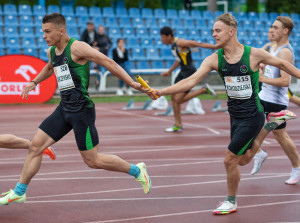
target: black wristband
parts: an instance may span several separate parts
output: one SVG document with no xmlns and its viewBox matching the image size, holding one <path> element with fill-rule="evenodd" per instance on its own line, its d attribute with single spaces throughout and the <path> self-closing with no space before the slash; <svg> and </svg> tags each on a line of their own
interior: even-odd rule
<svg viewBox="0 0 300 223">
<path fill-rule="evenodd" d="M 32 81 L 29 82 L 33 82 L 37 87 L 38 83 L 37 82 L 32 80 Z"/>
</svg>

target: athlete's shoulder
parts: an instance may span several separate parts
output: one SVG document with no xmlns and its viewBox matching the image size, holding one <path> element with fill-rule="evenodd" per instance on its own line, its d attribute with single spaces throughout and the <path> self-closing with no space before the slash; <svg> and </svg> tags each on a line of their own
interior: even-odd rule
<svg viewBox="0 0 300 223">
<path fill-rule="evenodd" d="M 267 51 L 261 48 L 250 47 L 249 45 L 250 49 L 250 55 L 257 56 L 262 55 L 260 54 L 269 53 Z"/>
<path fill-rule="evenodd" d="M 277 55 L 278 58 L 286 60 L 290 62 L 291 64 L 293 61 L 293 54 L 291 50 L 292 49 L 286 48 L 284 48 L 280 50 Z"/>
<path fill-rule="evenodd" d="M 212 70 L 218 70 L 218 54 L 219 53 L 215 52 L 205 58 L 202 64 L 208 67 Z"/>
<path fill-rule="evenodd" d="M 91 46 L 85 42 L 84 41 L 76 40 L 72 43 L 71 48 L 71 52 L 77 54 L 81 52 L 85 51 L 90 48 L 91 48 Z"/>
</svg>

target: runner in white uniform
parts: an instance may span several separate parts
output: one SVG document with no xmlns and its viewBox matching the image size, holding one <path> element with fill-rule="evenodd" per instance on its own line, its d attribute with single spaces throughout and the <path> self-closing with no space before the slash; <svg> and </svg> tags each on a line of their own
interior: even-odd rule
<svg viewBox="0 0 300 223">
<path fill-rule="evenodd" d="M 261 77 L 262 85 L 262 89 L 259 94 L 260 99 L 265 111 L 266 115 L 271 112 L 276 112 L 287 108 L 289 102 L 288 87 L 290 83 L 290 75 L 273 66 L 267 65 L 264 72 L 263 77 Z M 271 55 L 288 61 L 294 64 L 294 52 L 289 42 L 289 36 L 293 28 L 293 21 L 288 17 L 279 16 L 277 17 L 270 30 L 272 41 L 276 42 L 277 46 L 271 49 Z M 286 129 L 286 122 L 272 131 L 276 139 L 292 163 L 292 167 L 291 177 L 284 183 L 289 184 L 295 184 L 300 181 L 300 162 L 296 147 L 291 139 L 288 135 Z M 251 174 L 257 173 L 260 169 L 263 162 L 267 159 L 268 155 L 264 150 L 260 150 L 254 157 L 254 167 Z"/>
</svg>

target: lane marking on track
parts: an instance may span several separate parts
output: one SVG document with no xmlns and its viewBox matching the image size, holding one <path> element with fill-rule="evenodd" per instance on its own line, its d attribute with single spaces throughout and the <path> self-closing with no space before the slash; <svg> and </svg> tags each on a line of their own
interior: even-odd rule
<svg viewBox="0 0 300 223">
<path fill-rule="evenodd" d="M 96 107 L 96 110 L 108 111 L 112 113 L 115 113 L 124 115 L 137 117 L 144 118 L 152 120 L 162 121 L 164 122 L 173 123 L 173 121 L 168 120 L 164 118 L 154 117 L 152 117 L 148 115 L 144 115 L 128 112 L 123 111 L 119 111 L 112 109 L 103 108 L 99 107 Z M 190 123 L 185 122 L 184 125 L 186 126 L 190 126 L 199 128 L 203 128 L 217 135 L 220 135 L 220 132 L 209 127 L 204 125 L 198 125 Z"/>
<path fill-rule="evenodd" d="M 118 189 L 99 191 L 90 192 L 70 193 L 60 194 L 50 195 L 46 195 L 30 197 L 26 197 L 29 199 L 48 198 L 56 197 L 71 196 L 83 195 L 92 194 L 97 194 L 112 193 L 119 192 L 132 191 L 141 190 L 141 187 L 137 188 L 134 188 Z M 225 179 L 223 180 L 217 180 L 211 181 L 197 182 L 189 183 L 177 184 L 165 185 L 157 186 L 153 186 L 152 189 L 162 189 L 166 188 L 168 189 L 178 187 L 184 187 L 188 186 L 203 185 L 209 184 L 224 183 L 228 181 Z M 261 176 L 241 179 L 241 181 L 246 181 L 262 179 L 279 178 L 284 176 L 285 177 L 289 175 L 290 174 L 279 174 L 281 175 L 267 176 Z"/>
<path fill-rule="evenodd" d="M 194 211 L 175 213 L 166 214 L 147 216 L 131 218 L 118 219 L 110 220 L 99 221 L 87 222 L 84 223 L 104 223 L 121 222 L 137 220 L 141 220 L 158 218 L 169 217 L 179 216 L 186 215 L 198 214 L 203 213 L 212 212 L 212 210 L 203 210 L 199 211 Z M 238 209 L 251 208 L 263 207 L 270 206 L 285 204 L 287 204 L 300 203 L 300 200 L 291 200 L 293 201 L 288 200 L 288 201 L 279 202 L 265 203 L 252 205 L 242 206 L 238 206 Z"/>
</svg>

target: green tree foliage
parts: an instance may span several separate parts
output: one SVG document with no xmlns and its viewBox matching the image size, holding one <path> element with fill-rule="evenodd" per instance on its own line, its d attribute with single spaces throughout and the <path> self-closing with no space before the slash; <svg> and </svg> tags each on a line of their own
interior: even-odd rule
<svg viewBox="0 0 300 223">
<path fill-rule="evenodd" d="M 125 0 L 125 7 L 128 8 L 139 8 L 140 6 L 140 0 Z"/>
<path fill-rule="evenodd" d="M 250 11 L 254 12 L 258 12 L 259 8 L 258 6 L 259 4 L 259 0 L 247 0 L 247 12 L 252 12 Z"/>
<path fill-rule="evenodd" d="M 13 2 L 18 5 L 24 4 L 29 5 L 34 5 L 35 4 L 35 0 L 18 0 Z"/>
<path fill-rule="evenodd" d="M 111 7 L 112 5 L 112 0 L 95 0 L 95 3 L 94 1 L 95 6 L 104 7 Z"/>
<path fill-rule="evenodd" d="M 168 9 L 182 9 L 183 7 L 183 0 L 164 0 L 163 3 L 163 7 L 165 10 Z"/>
<path fill-rule="evenodd" d="M 46 4 L 47 6 L 50 5 L 60 5 L 60 1 L 58 0 L 46 0 Z"/>
<path fill-rule="evenodd" d="M 282 13 L 280 12 L 293 13 L 300 13 L 300 1 L 298 0 L 288 0 L 290 1 L 282 0 L 267 0 L 266 3 L 266 11 L 269 12 L 275 12 Z"/>
<path fill-rule="evenodd" d="M 161 0 L 144 0 L 144 8 L 149 8 L 153 9 L 158 8 L 162 8 L 162 5 Z"/>
<path fill-rule="evenodd" d="M 84 6 L 89 7 L 94 6 L 94 2 L 93 1 L 81 0 L 75 0 L 75 6 Z"/>
<path fill-rule="evenodd" d="M 2 5 L 6 4 L 10 4 L 10 0 L 0 0 L 0 4 Z"/>
</svg>

